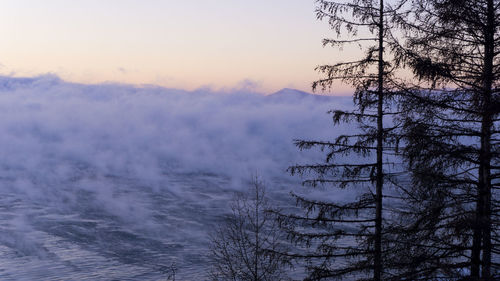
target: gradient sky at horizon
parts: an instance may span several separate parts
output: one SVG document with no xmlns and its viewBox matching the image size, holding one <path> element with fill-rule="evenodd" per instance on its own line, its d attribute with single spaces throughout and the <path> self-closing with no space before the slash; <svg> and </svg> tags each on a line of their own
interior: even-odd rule
<svg viewBox="0 0 500 281">
<path fill-rule="evenodd" d="M 311 91 L 311 83 L 320 76 L 314 69 L 316 65 L 341 61 L 354 55 L 357 50 L 340 50 L 320 45 L 322 38 L 334 36 L 327 23 L 316 21 L 314 0 L 193 0 L 189 1 L 169 0 L 92 0 L 78 1 L 56 0 L 0 0 L 2 7 L 0 11 L 0 75 L 29 76 L 52 73 L 72 82 L 90 83 L 113 82 L 136 84 L 153 84 L 173 88 L 192 89 L 210 87 L 220 90 L 247 88 L 260 92 L 269 93 L 285 87 Z M 350 94 L 349 86 L 338 84 L 331 92 L 338 95 Z"/>
</svg>

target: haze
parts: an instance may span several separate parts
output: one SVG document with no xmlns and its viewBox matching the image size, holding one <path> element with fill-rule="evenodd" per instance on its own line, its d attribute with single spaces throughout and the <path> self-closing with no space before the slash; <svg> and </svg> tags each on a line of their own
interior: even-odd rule
<svg viewBox="0 0 500 281">
<path fill-rule="evenodd" d="M 256 0 L 252 1 L 234 0 L 195 0 L 191 1 L 157 0 L 99 0 L 76 1 L 54 0 L 39 1 L 25 0 L 3 0 L 0 12 L 0 64 L 0 74 L 21 77 L 53 73 L 68 81 L 83 83 L 117 82 L 131 84 L 150 84 L 191 90 L 206 86 L 218 90 L 242 88 L 265 93 L 270 93 L 286 87 L 309 91 L 312 81 L 319 78 L 319 74 L 314 71 L 315 65 L 339 61 L 339 50 L 321 47 L 321 39 L 332 35 L 326 23 L 316 21 L 313 0 Z M 349 92 L 346 86 L 338 85 L 331 92 L 335 94 L 345 94 Z M 349 52 L 343 52 L 342 57 L 349 56 Z"/>
</svg>

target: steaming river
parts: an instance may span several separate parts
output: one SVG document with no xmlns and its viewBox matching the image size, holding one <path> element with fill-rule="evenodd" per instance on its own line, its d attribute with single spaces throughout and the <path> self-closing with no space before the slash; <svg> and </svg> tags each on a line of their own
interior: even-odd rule
<svg viewBox="0 0 500 281">
<path fill-rule="evenodd" d="M 353 130 L 346 127 L 333 130 L 327 111 L 333 108 L 346 108 L 352 99 L 313 96 L 294 90 L 284 90 L 270 97 L 238 91 L 231 93 L 214 93 L 209 90 L 190 92 L 154 87 L 138 87 L 123 85 L 86 85 L 67 83 L 51 75 L 32 78 L 0 77 L 0 280 L 166 280 L 174 264 L 178 280 L 202 280 L 205 275 L 208 232 L 228 212 L 227 203 L 234 193 L 245 188 L 244 182 L 257 172 L 268 182 L 272 197 L 287 206 L 291 186 L 297 186 L 298 179 L 291 179 L 284 170 L 290 165 L 322 161 L 324 152 L 299 152 L 292 141 L 299 138 L 329 140 L 335 135 Z"/>
<path fill-rule="evenodd" d="M 111 198 L 115 197 L 123 213 L 117 213 L 113 202 L 100 200 L 97 193 L 84 186 L 93 182 L 86 179 L 75 179 L 50 198 L 44 195 L 30 197 L 25 194 L 12 192 L 2 192 L 0 204 L 1 233 L 0 242 L 0 280 L 167 280 L 173 264 L 176 269 L 177 280 L 203 280 L 206 270 L 207 234 L 223 213 L 232 191 L 228 189 L 231 184 L 227 178 L 206 174 L 172 174 L 163 183 L 165 188 L 148 186 L 138 181 L 110 177 L 100 179 L 100 184 L 112 186 Z M 182 195 L 167 191 L 174 186 L 182 191 Z M 281 196 L 286 197 L 286 191 L 282 190 Z M 2 183 L 8 185 L 8 180 Z"/>
</svg>

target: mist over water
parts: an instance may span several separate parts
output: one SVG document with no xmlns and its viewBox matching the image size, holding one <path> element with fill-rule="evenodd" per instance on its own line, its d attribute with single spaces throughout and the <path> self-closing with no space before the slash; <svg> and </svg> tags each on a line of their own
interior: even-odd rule
<svg viewBox="0 0 500 281">
<path fill-rule="evenodd" d="M 289 202 L 288 192 L 299 189 L 299 179 L 288 175 L 285 168 L 296 163 L 322 162 L 323 152 L 297 151 L 293 139 L 330 139 L 351 129 L 344 127 L 333 127 L 327 110 L 351 107 L 351 97 L 315 97 L 287 90 L 270 97 L 238 90 L 222 93 L 207 90 L 186 91 L 153 87 L 137 87 L 111 84 L 87 85 L 67 83 L 52 75 L 33 78 L 0 78 L 0 280 L 158 280 L 165 277 L 165 268 L 173 263 L 177 264 L 179 280 L 199 280 L 204 275 L 207 232 L 227 211 L 227 203 L 234 193 L 246 189 L 245 182 L 257 172 L 267 183 L 271 195 L 278 205 Z"/>
</svg>

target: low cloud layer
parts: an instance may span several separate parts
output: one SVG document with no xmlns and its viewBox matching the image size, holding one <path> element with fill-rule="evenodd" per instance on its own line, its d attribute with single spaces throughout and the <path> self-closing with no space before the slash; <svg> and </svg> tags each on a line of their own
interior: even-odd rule
<svg viewBox="0 0 500 281">
<path fill-rule="evenodd" d="M 185 253 L 189 253 L 192 241 L 202 241 L 205 234 L 199 232 L 207 215 L 203 210 L 215 209 L 229 197 L 225 191 L 244 189 L 243 182 L 252 174 L 257 173 L 270 182 L 296 182 L 285 171 L 288 166 L 298 163 L 322 161 L 322 152 L 299 152 L 293 144 L 293 139 L 330 139 L 348 128 L 334 128 L 326 112 L 333 108 L 345 108 L 350 106 L 350 98 L 333 98 L 309 96 L 289 90 L 270 96 L 249 93 L 239 90 L 234 93 L 215 93 L 205 89 L 191 92 L 162 88 L 107 84 L 101 85 L 86 85 L 67 83 L 52 75 L 33 78 L 0 77 L 0 179 L 2 203 L 8 209 L 1 213 L 4 227 L 8 231 L 0 245 L 43 259 L 51 256 L 51 248 L 33 237 L 38 229 L 52 237 L 65 236 L 56 231 L 56 225 L 70 216 L 82 220 L 117 222 L 127 231 L 141 234 L 142 239 L 159 239 L 162 246 L 171 243 L 183 248 Z M 102 234 L 95 243 L 108 243 Z M 71 235 L 88 235 L 82 229 Z M 110 215 L 110 221 L 101 218 Z"/>
<path fill-rule="evenodd" d="M 119 85 L 83 85 L 66 83 L 51 75 L 37 78 L 24 79 L 0 78 L 0 148 L 4 176 L 21 176 L 24 172 L 42 181 L 56 180 L 70 177 L 74 166 L 104 175 L 152 180 L 161 179 L 167 171 L 209 172 L 235 177 L 247 176 L 250 171 L 273 175 L 283 173 L 287 166 L 317 155 L 298 152 L 291 142 L 295 139 L 329 139 L 339 131 L 331 126 L 328 109 L 348 106 L 349 98 L 316 99 L 312 97 L 301 98 L 293 95 L 265 96 L 250 93 L 220 94 L 202 90 L 190 92 L 160 88 L 141 88 Z"/>
</svg>

